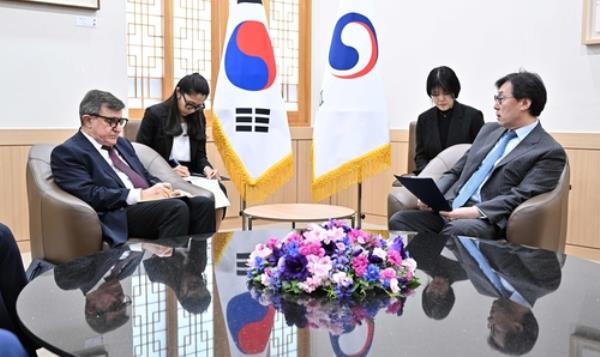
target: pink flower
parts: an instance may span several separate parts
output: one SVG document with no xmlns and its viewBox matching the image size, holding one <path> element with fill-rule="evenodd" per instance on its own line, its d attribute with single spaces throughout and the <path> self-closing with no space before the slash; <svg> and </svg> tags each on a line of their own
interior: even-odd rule
<svg viewBox="0 0 600 357">
<path fill-rule="evenodd" d="M 365 244 L 371 236 L 369 234 L 361 230 L 357 229 L 352 229 L 348 234 L 348 235 L 351 239 L 353 242 L 357 242 L 360 244 Z"/>
<path fill-rule="evenodd" d="M 314 242 L 308 242 L 300 246 L 299 253 L 306 256 L 313 255 L 321 257 L 325 255 L 325 249 L 322 248 L 320 243 Z"/>
<path fill-rule="evenodd" d="M 401 265 L 407 267 L 410 273 L 414 272 L 416 270 L 417 264 L 415 260 L 411 258 L 406 258 L 408 259 L 403 260 Z"/>
<path fill-rule="evenodd" d="M 357 277 L 362 278 L 364 275 L 367 269 L 368 263 L 368 258 L 364 255 L 360 255 L 355 257 L 352 259 L 352 265 Z"/>
<path fill-rule="evenodd" d="M 312 277 L 308 277 L 304 282 L 300 282 L 298 285 L 301 289 L 307 293 L 310 293 L 317 289 L 321 284 L 321 280 Z"/>
<path fill-rule="evenodd" d="M 278 243 L 279 243 L 277 239 L 276 238 L 272 238 L 268 240 L 266 244 L 268 248 L 272 249 L 276 247 L 278 247 Z"/>
<path fill-rule="evenodd" d="M 395 266 L 400 266 L 402 263 L 402 258 L 399 252 L 395 250 L 389 250 L 387 254 L 387 258 L 390 263 Z"/>
<path fill-rule="evenodd" d="M 396 278 L 396 271 L 392 268 L 387 268 L 383 270 L 382 270 L 380 274 L 380 276 L 381 278 L 386 280 Z"/>
<path fill-rule="evenodd" d="M 265 245 L 261 243 L 259 243 L 251 253 L 249 258 L 247 261 L 247 266 L 254 268 L 256 267 L 256 257 L 260 257 L 260 258 L 264 259 L 268 257 L 272 254 L 272 250 L 270 249 Z"/>
<path fill-rule="evenodd" d="M 306 257 L 308 261 L 307 266 L 308 271 L 313 275 L 313 278 L 323 280 L 327 279 L 329 272 L 332 268 L 332 264 L 331 260 L 329 256 L 321 257 L 314 255 L 310 255 Z"/>
</svg>

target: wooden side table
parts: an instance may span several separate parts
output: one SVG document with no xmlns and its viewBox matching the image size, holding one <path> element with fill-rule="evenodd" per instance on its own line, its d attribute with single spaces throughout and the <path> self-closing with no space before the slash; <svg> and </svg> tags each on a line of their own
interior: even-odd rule
<svg viewBox="0 0 600 357">
<path fill-rule="evenodd" d="M 249 207 L 243 210 L 242 215 L 242 219 L 247 220 L 248 224 L 248 229 L 252 231 L 252 223 L 253 219 L 261 219 L 275 221 L 291 222 L 294 229 L 296 222 L 313 222 L 326 221 L 330 219 L 351 219 L 351 224 L 354 228 L 355 222 L 355 212 L 353 209 L 341 206 L 321 204 L 301 203 L 287 203 L 283 204 L 272 204 L 260 205 Z"/>
</svg>

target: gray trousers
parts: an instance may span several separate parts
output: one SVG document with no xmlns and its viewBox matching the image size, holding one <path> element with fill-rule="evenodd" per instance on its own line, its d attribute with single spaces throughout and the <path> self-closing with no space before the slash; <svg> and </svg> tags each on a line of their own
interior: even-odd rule
<svg viewBox="0 0 600 357">
<path fill-rule="evenodd" d="M 390 230 L 425 232 L 447 235 L 457 235 L 481 238 L 486 239 L 495 239 L 504 238 L 505 232 L 485 219 L 458 219 L 450 221 L 442 217 L 437 213 L 418 210 L 402 210 L 397 212 L 390 218 L 389 225 Z"/>
</svg>

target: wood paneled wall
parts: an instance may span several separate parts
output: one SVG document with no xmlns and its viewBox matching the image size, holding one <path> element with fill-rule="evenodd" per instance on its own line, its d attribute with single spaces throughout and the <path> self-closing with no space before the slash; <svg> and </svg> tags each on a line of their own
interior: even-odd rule
<svg viewBox="0 0 600 357">
<path fill-rule="evenodd" d="M 566 148 L 571 165 L 571 186 L 569 207 L 568 250 L 583 256 L 600 259 L 600 220 L 595 203 L 600 201 L 600 188 L 595 179 L 600 176 L 600 134 L 556 133 L 555 138 Z M 75 129 L 42 129 L 12 130 L 0 130 L 0 196 L 2 200 L 0 207 L 0 221 L 11 228 L 22 248 L 28 250 L 29 231 L 25 173 L 25 167 L 29 148 L 36 143 L 60 143 L 73 134 Z M 387 220 L 387 195 L 393 181 L 392 173 L 402 173 L 406 172 L 408 138 L 407 130 L 391 130 L 392 148 L 392 168 L 363 182 L 363 211 L 366 215 L 366 222 L 385 225 Z M 311 178 L 310 154 L 312 137 L 312 128 L 292 128 L 292 135 L 295 160 L 295 172 L 291 180 L 270 198 L 267 202 L 311 202 L 310 182 Z M 225 182 L 233 205 L 228 210 L 227 217 L 222 226 L 224 228 L 236 228 L 242 226 L 238 215 L 240 207 L 239 194 L 231 182 Z M 352 187 L 323 202 L 357 208 L 357 188 Z M 210 140 L 207 150 L 210 161 L 222 172 L 226 174 L 223 164 L 213 143 Z"/>
</svg>

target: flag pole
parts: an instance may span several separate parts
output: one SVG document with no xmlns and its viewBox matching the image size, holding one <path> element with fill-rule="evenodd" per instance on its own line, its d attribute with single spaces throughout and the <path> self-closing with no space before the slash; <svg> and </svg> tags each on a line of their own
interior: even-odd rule
<svg viewBox="0 0 600 357">
<path fill-rule="evenodd" d="M 358 182 L 358 189 L 357 216 L 357 228 L 360 229 L 362 225 L 362 219 L 364 218 L 362 212 L 362 182 Z"/>
</svg>

